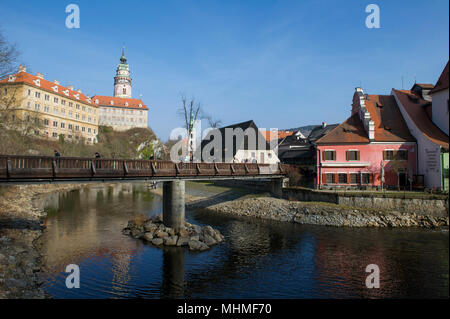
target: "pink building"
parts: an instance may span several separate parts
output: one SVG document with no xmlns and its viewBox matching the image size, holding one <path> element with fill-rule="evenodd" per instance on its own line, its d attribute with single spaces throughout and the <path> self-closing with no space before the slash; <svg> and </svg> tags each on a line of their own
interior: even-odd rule
<svg viewBox="0 0 450 319">
<path fill-rule="evenodd" d="M 417 166 L 417 147 L 415 138 L 411 135 L 393 96 L 389 95 L 366 95 L 361 88 L 356 88 L 353 98 L 352 111 L 349 118 L 320 139 L 316 141 L 317 161 L 317 179 L 319 187 L 342 187 L 381 186 L 382 182 L 381 173 L 382 162 L 384 167 L 384 185 L 394 187 L 398 185 L 403 186 L 408 185 L 408 178 L 416 174 Z"/>
</svg>

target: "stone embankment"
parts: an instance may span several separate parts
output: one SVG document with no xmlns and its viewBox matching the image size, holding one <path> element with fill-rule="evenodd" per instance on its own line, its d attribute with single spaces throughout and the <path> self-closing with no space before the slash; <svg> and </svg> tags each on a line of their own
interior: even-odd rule
<svg viewBox="0 0 450 319">
<path fill-rule="evenodd" d="M 50 193 L 66 191 L 82 187 L 84 185 L 55 185 L 29 185 L 0 187 L 0 299 L 7 298 L 44 298 L 49 297 L 40 288 L 43 282 L 40 277 L 41 266 L 41 256 L 39 252 L 38 243 L 37 239 L 40 237 L 44 228 L 41 223 L 41 218 L 45 216 L 43 209 L 40 204 L 40 198 Z"/>
<path fill-rule="evenodd" d="M 448 214 L 445 216 L 433 216 L 429 214 L 422 214 L 419 210 L 415 213 L 406 213 L 393 210 L 385 211 L 379 210 L 361 209 L 328 203 L 318 202 L 307 202 L 291 201 L 269 197 L 256 197 L 229 201 L 217 204 L 207 205 L 197 205 L 195 200 L 187 206 L 192 209 L 201 208 L 213 212 L 239 216 L 251 217 L 304 224 L 335 226 L 366 227 L 400 227 L 417 226 L 430 228 L 449 225 L 449 219 Z"/>
<path fill-rule="evenodd" d="M 224 236 L 220 232 L 220 231 L 209 226 L 202 227 L 185 222 L 185 226 L 178 230 L 168 227 L 163 224 L 161 215 L 157 216 L 158 217 L 144 220 L 139 220 L 135 219 L 129 221 L 127 227 L 123 228 L 123 233 L 131 236 L 137 239 L 141 239 L 148 243 L 158 247 L 165 246 L 185 246 L 194 251 L 202 251 L 207 250 L 212 246 L 218 244 L 224 240 Z"/>
</svg>

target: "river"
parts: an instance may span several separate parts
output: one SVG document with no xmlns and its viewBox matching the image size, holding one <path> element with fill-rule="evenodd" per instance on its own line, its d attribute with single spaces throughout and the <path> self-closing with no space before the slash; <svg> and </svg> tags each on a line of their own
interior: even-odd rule
<svg viewBox="0 0 450 319">
<path fill-rule="evenodd" d="M 226 241 L 206 252 L 194 253 L 185 248 L 173 247 L 157 248 L 122 234 L 121 230 L 133 216 L 142 213 L 151 216 L 162 212 L 162 202 L 159 196 L 148 191 L 145 184 L 119 184 L 115 185 L 95 186 L 64 193 L 56 193 L 44 200 L 48 215 L 44 222 L 46 227 L 40 240 L 44 265 L 43 278 L 45 291 L 55 298 L 420 298 L 449 298 L 449 229 L 430 230 L 417 228 L 399 229 L 377 228 L 343 228 L 301 225 L 287 223 L 219 216 L 203 212 L 185 212 L 188 222 L 215 227 L 225 235 Z M 365 284 L 367 264 L 377 264 L 380 270 L 380 289 L 368 289 Z M 80 288 L 66 289 L 66 266 L 70 264 L 77 264 L 80 270 Z M 193 183 L 187 183 L 187 193 L 198 194 L 199 190 Z M 207 191 L 212 195 L 223 192 L 222 188 L 209 187 Z M 200 192 L 205 195 L 204 186 Z"/>
</svg>

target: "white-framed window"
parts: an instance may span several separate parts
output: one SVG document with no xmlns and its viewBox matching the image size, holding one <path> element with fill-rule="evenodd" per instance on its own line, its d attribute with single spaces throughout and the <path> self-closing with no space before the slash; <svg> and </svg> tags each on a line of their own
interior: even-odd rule
<svg viewBox="0 0 450 319">
<path fill-rule="evenodd" d="M 324 150 L 322 154 L 322 159 L 325 161 L 335 161 L 336 159 L 336 150 Z"/>
</svg>

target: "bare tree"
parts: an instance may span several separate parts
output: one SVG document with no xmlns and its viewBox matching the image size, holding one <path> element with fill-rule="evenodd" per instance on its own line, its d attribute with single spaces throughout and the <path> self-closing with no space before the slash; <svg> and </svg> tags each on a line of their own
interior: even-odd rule
<svg viewBox="0 0 450 319">
<path fill-rule="evenodd" d="M 209 126 L 212 128 L 218 128 L 222 123 L 222 121 L 218 119 L 213 119 L 212 116 L 208 115 L 205 115 L 204 117 L 208 122 Z"/>
<path fill-rule="evenodd" d="M 178 112 L 179 114 L 184 120 L 187 133 L 188 153 L 192 161 L 193 153 L 193 146 L 194 140 L 193 133 L 195 124 L 197 120 L 201 118 L 202 111 L 201 113 L 202 108 L 200 103 L 195 101 L 195 97 L 188 100 L 183 94 L 181 97 L 182 102 L 182 106 Z"/>
<path fill-rule="evenodd" d="M 19 56 L 19 52 L 16 48 L 16 46 L 8 42 L 3 35 L 0 29 L 0 79 L 13 72 L 17 65 L 17 60 Z"/>
</svg>

